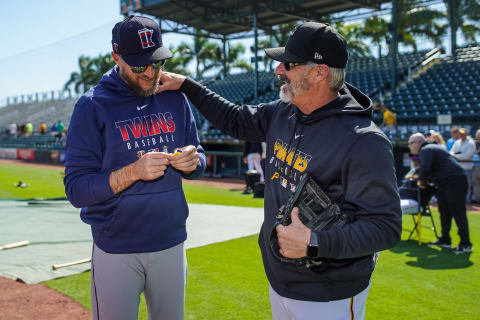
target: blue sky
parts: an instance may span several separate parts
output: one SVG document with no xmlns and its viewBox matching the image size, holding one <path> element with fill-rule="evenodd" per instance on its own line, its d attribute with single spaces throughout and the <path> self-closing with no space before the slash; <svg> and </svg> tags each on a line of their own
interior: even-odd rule
<svg viewBox="0 0 480 320">
<path fill-rule="evenodd" d="M 77 57 L 82 54 L 95 55 L 108 52 L 111 28 L 112 23 L 121 19 L 118 0 L 78 0 L 72 1 L 52 0 L 46 1 L 26 0 L 8 1 L 2 8 L 2 19 L 0 19 L 0 39 L 2 39 L 2 50 L 0 50 L 0 68 L 2 75 L 0 79 L 0 105 L 4 104 L 4 99 L 8 96 L 60 89 L 68 79 L 71 72 L 77 69 Z"/>
<path fill-rule="evenodd" d="M 111 29 L 116 22 L 122 20 L 118 0 L 15 0 L 2 5 L 2 19 L 0 19 L 0 38 L 2 42 L 0 53 L 0 107 L 6 103 L 6 97 L 61 89 L 69 77 L 71 72 L 78 70 L 77 64 L 79 55 L 95 56 L 111 52 Z M 165 45 L 177 44 L 181 41 L 191 41 L 188 36 L 165 34 L 164 39 Z"/>
</svg>

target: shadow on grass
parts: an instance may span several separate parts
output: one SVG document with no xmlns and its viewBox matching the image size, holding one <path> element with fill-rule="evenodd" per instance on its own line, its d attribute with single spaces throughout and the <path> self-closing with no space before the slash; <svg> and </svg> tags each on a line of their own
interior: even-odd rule
<svg viewBox="0 0 480 320">
<path fill-rule="evenodd" d="M 458 269 L 467 268 L 473 265 L 473 262 L 469 260 L 471 253 L 461 254 L 457 255 L 451 252 L 451 249 L 430 247 L 425 244 L 419 245 L 416 240 L 409 240 L 405 241 L 402 241 L 395 247 L 389 250 L 390 251 L 397 254 L 402 254 L 406 253 L 406 257 L 414 257 L 418 259 L 405 262 L 407 265 L 424 269 L 434 270 L 447 269 Z"/>
</svg>

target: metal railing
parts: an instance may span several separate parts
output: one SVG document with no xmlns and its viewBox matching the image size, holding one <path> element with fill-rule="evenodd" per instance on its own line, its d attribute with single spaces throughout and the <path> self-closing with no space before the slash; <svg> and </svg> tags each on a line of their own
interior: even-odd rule
<svg viewBox="0 0 480 320">
<path fill-rule="evenodd" d="M 77 98 L 81 95 L 74 93 L 69 89 L 67 90 L 55 90 L 42 92 L 38 92 L 29 94 L 25 94 L 14 96 L 7 96 L 4 101 L 6 102 L 5 106 L 13 105 L 17 105 L 29 103 L 34 103 L 50 101 L 55 101 L 67 99 Z"/>
</svg>

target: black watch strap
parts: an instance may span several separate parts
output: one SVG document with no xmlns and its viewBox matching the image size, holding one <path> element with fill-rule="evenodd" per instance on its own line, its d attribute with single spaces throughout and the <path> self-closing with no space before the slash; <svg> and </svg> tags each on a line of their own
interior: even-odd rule
<svg viewBox="0 0 480 320">
<path fill-rule="evenodd" d="M 318 240 L 317 235 L 314 231 L 311 231 L 310 241 L 308 246 L 307 247 L 307 256 L 311 258 L 318 258 L 319 256 Z"/>
</svg>

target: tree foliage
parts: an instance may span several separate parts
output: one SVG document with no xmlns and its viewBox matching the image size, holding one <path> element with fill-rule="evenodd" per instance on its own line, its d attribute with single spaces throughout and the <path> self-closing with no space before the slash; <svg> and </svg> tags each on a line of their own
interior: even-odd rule
<svg viewBox="0 0 480 320">
<path fill-rule="evenodd" d="M 223 60 L 228 74 L 234 69 L 249 71 L 253 70 L 253 65 L 241 58 L 246 48 L 241 44 L 233 45 L 227 41 L 225 57 L 220 43 L 211 41 L 204 31 L 196 30 L 192 43 L 183 42 L 177 47 L 169 47 L 173 54 L 172 58 L 166 61 L 165 70 L 190 76 L 189 65 L 194 64 L 194 76 L 199 79 L 204 77 L 207 72 L 214 73 L 222 72 L 224 67 Z M 398 18 L 397 31 L 399 43 L 417 50 L 418 39 L 429 39 L 437 46 L 441 46 L 450 26 L 448 12 L 438 10 L 434 7 L 424 5 L 424 0 L 397 0 L 398 6 Z M 371 55 L 371 50 L 364 40 L 368 39 L 378 47 L 378 56 L 382 55 L 381 48 L 385 43 L 390 47 L 390 36 L 391 23 L 379 16 L 373 16 L 365 20 L 363 24 L 338 22 L 333 23 L 334 27 L 347 39 L 350 56 L 362 57 Z M 105 72 L 112 68 L 115 63 L 110 53 L 96 57 L 89 57 L 82 54 L 78 59 L 78 71 L 72 72 L 64 86 L 66 90 L 72 87 L 76 93 L 82 93 L 98 83 Z M 476 42 L 480 34 L 480 0 L 444 0 L 448 10 L 450 5 L 455 5 L 456 13 L 455 20 L 461 33 L 467 42 Z M 299 21 L 275 26 L 265 31 L 266 37 L 258 41 L 258 50 L 262 52 L 265 48 L 285 46 L 289 37 Z M 274 60 L 268 58 L 264 60 L 264 70 L 273 70 Z M 321 21 L 330 22 L 330 17 L 322 17 Z"/>
<path fill-rule="evenodd" d="M 72 72 L 68 81 L 64 84 L 64 89 L 67 90 L 73 85 L 74 89 L 76 93 L 81 93 L 85 92 L 90 88 L 96 85 L 100 80 L 104 73 L 105 73 L 113 67 L 115 63 L 110 53 L 103 55 L 100 54 L 97 58 L 92 58 L 82 55 L 78 59 L 79 72 Z"/>
<path fill-rule="evenodd" d="M 367 44 L 363 41 L 365 37 L 361 23 L 356 23 L 346 24 L 342 22 L 337 22 L 332 26 L 345 38 L 347 42 L 347 50 L 350 57 L 362 57 L 371 56 L 370 49 Z"/>
<path fill-rule="evenodd" d="M 447 10 L 451 10 L 452 3 L 455 7 L 455 14 L 454 18 L 457 24 L 457 27 L 463 35 L 466 41 L 474 44 L 477 40 L 477 38 L 480 34 L 480 28 L 478 24 L 480 19 L 480 2 L 477 0 L 459 0 L 453 1 L 445 0 Z"/>
</svg>

